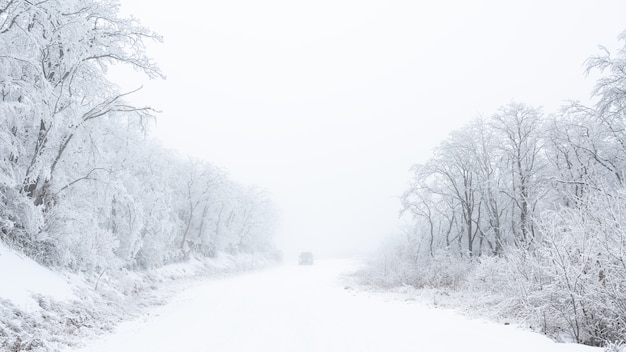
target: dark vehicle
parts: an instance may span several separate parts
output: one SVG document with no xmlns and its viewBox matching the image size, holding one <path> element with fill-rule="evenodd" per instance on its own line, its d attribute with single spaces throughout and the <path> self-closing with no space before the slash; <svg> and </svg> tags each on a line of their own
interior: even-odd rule
<svg viewBox="0 0 626 352">
<path fill-rule="evenodd" d="M 311 252 L 302 252 L 299 257 L 299 265 L 313 265 L 314 263 L 313 256 Z"/>
</svg>

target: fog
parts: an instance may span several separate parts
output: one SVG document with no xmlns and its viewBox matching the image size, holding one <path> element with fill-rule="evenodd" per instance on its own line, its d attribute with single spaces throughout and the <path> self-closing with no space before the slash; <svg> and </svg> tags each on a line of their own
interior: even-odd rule
<svg viewBox="0 0 626 352">
<path fill-rule="evenodd" d="M 513 4 L 500 1 L 440 1 L 435 4 L 411 1 L 359 1 L 345 0 L 302 2 L 272 0 L 261 2 L 248 0 L 203 3 L 201 7 L 189 1 L 151 2 L 144 0 L 122 0 L 123 12 L 134 14 L 143 23 L 165 37 L 163 44 L 150 45 L 149 51 L 168 77 L 165 81 L 143 82 L 127 73 L 117 73 L 121 86 L 145 86 L 135 98 L 162 111 L 154 133 L 167 147 L 210 161 L 228 170 L 235 179 L 268 189 L 281 216 L 276 244 L 288 254 L 307 249 L 328 256 L 367 252 L 377 246 L 385 237 L 403 230 L 398 198 L 406 188 L 412 165 L 424 160 L 449 131 L 482 114 L 487 115 L 513 100 L 544 108 L 549 114 L 567 99 L 588 101 L 593 79 L 583 74 L 583 62 L 603 45 L 610 49 L 617 47 L 617 35 L 624 30 L 623 16 L 626 3 L 619 1 L 527 1 Z"/>
</svg>

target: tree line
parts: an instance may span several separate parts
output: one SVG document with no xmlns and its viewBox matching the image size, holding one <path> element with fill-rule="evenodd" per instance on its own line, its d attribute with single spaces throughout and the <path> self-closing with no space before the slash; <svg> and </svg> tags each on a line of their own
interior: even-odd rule
<svg viewBox="0 0 626 352">
<path fill-rule="evenodd" d="M 132 18 L 123 18 L 118 14 L 119 4 L 116 0 L 5 0 L 0 2 L 0 165 L 0 239 L 45 264 L 85 271 L 102 270 L 113 267 L 153 267 L 184 259 L 193 253 L 211 257 L 220 252 L 248 252 L 269 250 L 273 223 L 273 211 L 268 195 L 258 188 L 240 185 L 229 178 L 226 172 L 204 161 L 187 159 L 173 154 L 147 137 L 156 113 L 151 107 L 130 105 L 127 98 L 134 91 L 122 91 L 106 75 L 111 65 L 129 65 L 149 78 L 164 78 L 163 74 L 146 53 L 146 42 L 162 40 L 159 36 Z"/>
<path fill-rule="evenodd" d="M 506 297 L 502 304 L 514 314 L 521 316 L 543 331 L 554 336 L 568 335 L 575 341 L 594 345 L 623 341 L 626 334 L 626 142 L 626 45 L 614 55 L 603 49 L 602 53 L 586 60 L 586 71 L 600 74 L 592 93 L 592 106 L 570 101 L 557 112 L 546 115 L 541 108 L 518 102 L 508 103 L 491 115 L 476 118 L 466 125 L 452 132 L 436 148 L 428 160 L 413 167 L 410 185 L 402 197 L 402 209 L 412 220 L 403 240 L 395 244 L 392 253 L 395 269 L 404 272 L 399 280 L 419 286 L 452 287 L 463 289 L 479 286 L 485 291 Z M 626 44 L 626 31 L 619 38 Z"/>
</svg>

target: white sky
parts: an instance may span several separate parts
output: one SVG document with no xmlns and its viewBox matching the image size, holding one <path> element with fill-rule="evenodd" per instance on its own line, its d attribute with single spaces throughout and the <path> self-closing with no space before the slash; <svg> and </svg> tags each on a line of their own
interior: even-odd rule
<svg viewBox="0 0 626 352">
<path fill-rule="evenodd" d="M 282 215 L 279 243 L 288 251 L 310 250 L 326 254 L 374 248 L 383 237 L 398 231 L 399 196 L 407 186 L 410 166 L 429 157 L 431 150 L 446 134 L 481 113 L 489 115 L 499 107 L 513 100 L 544 106 L 549 113 L 567 99 L 587 100 L 593 80 L 583 76 L 583 63 L 602 44 L 613 50 L 618 47 L 617 35 L 626 28 L 626 0 L 536 0 L 514 1 L 492 0 L 399 1 L 389 0 L 282 0 L 175 1 L 122 0 L 122 8 L 165 37 L 165 43 L 151 47 L 150 51 L 169 79 L 148 82 L 137 100 L 146 101 L 162 111 L 155 134 L 169 147 L 206 159 L 229 170 L 234 179 L 269 189 Z"/>
</svg>

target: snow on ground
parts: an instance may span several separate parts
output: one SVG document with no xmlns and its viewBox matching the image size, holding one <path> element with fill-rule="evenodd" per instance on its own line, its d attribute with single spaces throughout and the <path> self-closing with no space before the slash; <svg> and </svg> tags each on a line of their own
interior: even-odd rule
<svg viewBox="0 0 626 352">
<path fill-rule="evenodd" d="M 74 299 L 73 286 L 79 284 L 78 281 L 72 282 L 71 276 L 66 277 L 59 273 L 46 268 L 40 265 L 31 259 L 9 248 L 0 241 L 0 298 L 9 300 L 18 308 L 28 311 L 39 309 L 39 305 L 32 296 L 38 294 L 44 295 L 62 301 Z"/>
<path fill-rule="evenodd" d="M 161 306 L 186 287 L 194 287 L 204 282 L 200 278 L 210 278 L 214 280 L 253 270 L 272 264 L 271 260 L 261 255 L 221 255 L 216 258 L 191 259 L 183 263 L 176 263 L 152 270 L 140 271 L 116 270 L 111 273 L 105 272 L 100 275 L 90 274 L 56 273 L 19 254 L 0 243 L 0 351 L 56 351 L 63 350 L 99 335 L 108 333 L 121 322 L 143 317 L 155 307 Z"/>
<path fill-rule="evenodd" d="M 386 294 L 359 292 L 347 287 L 340 277 L 341 273 L 354 269 L 354 263 L 342 261 L 321 261 L 312 266 L 298 266 L 294 264 L 217 280 L 207 280 L 176 295 L 167 305 L 156 308 L 150 314 L 136 320 L 123 323 L 112 334 L 90 341 L 84 341 L 87 345 L 73 352 L 176 351 L 238 351 L 326 351 L 447 351 L 514 352 L 519 351 L 574 352 L 596 352 L 602 349 L 572 344 L 558 344 L 541 335 L 512 326 L 468 319 L 450 310 L 428 307 L 415 301 L 399 301 Z"/>
</svg>

